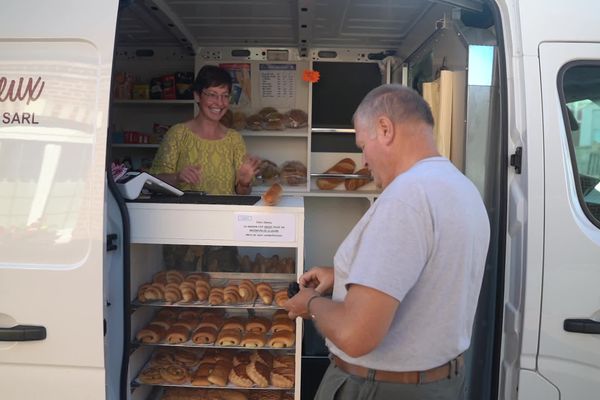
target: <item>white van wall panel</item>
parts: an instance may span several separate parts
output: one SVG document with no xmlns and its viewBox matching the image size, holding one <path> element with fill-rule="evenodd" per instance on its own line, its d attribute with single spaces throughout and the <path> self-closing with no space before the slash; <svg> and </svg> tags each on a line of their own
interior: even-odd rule
<svg viewBox="0 0 600 400">
<path fill-rule="evenodd" d="M 600 35 L 600 27 L 598 20 L 600 13 L 600 2 L 593 0 L 571 0 L 567 2 L 563 0 L 548 0 L 543 2 L 543 10 L 540 10 L 540 3 L 536 1 L 523 1 L 509 0 L 509 2 L 517 4 L 518 14 L 514 15 L 520 17 L 522 36 L 523 54 L 537 57 L 539 44 L 546 41 L 569 42 L 598 42 Z"/>
<path fill-rule="evenodd" d="M 2 327 L 10 327 L 16 323 L 46 326 L 47 338 L 43 341 L 11 343 L 3 341 L 0 353 L 0 399 L 105 399 L 104 343 L 103 336 L 103 263 L 104 241 L 103 204 L 107 119 L 117 1 L 89 2 L 78 4 L 64 0 L 45 2 L 24 0 L 4 2 L 0 16 L 0 46 L 3 56 L 0 62 L 0 75 L 14 80 L 18 75 L 40 77 L 45 81 L 44 91 L 35 103 L 13 102 L 12 112 L 35 112 L 38 124 L 0 124 L 0 148 L 21 146 L 22 151 L 3 155 L 5 165 L 23 165 L 9 181 L 20 183 L 37 182 L 36 191 L 28 196 L 39 204 L 43 214 L 43 195 L 56 196 L 63 189 L 52 186 L 64 182 L 81 186 L 84 190 L 70 195 L 70 200 L 81 204 L 73 210 L 73 221 L 65 218 L 63 225 L 73 226 L 71 237 L 62 230 L 57 234 L 67 243 L 62 247 L 49 236 L 42 240 L 43 245 L 10 241 L 10 252 L 22 254 L 23 258 L 10 258 L 8 251 L 2 250 L 4 263 L 0 268 L 0 310 Z M 71 161 L 72 180 L 68 178 L 68 168 L 61 165 L 68 157 Z M 82 158 L 66 156 L 69 151 L 76 151 Z M 28 222 L 19 221 L 18 229 L 30 226 Z M 51 166 L 49 160 L 60 160 Z"/>
</svg>

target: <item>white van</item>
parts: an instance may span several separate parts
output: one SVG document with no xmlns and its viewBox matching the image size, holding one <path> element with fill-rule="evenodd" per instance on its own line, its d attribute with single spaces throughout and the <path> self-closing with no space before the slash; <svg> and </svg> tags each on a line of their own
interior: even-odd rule
<svg viewBox="0 0 600 400">
<path fill-rule="evenodd" d="M 377 191 L 368 185 L 355 192 L 318 189 L 314 180 L 334 162 L 344 156 L 360 161 L 360 154 L 354 147 L 348 113 L 372 83 L 396 82 L 417 88 L 435 107 L 439 148 L 476 183 L 485 201 L 492 224 L 492 237 L 471 349 L 468 353 L 468 399 L 572 400 L 597 398 L 600 391 L 600 118 L 600 3 L 591 0 L 549 1 L 487 0 L 260 0 L 122 0 L 54 1 L 6 0 L 0 11 L 0 399 L 162 399 L 174 385 L 149 384 L 139 377 L 154 349 L 136 341 L 136 334 L 156 311 L 136 301 L 137 288 L 166 266 L 160 256 L 164 245 L 238 245 L 244 227 L 222 224 L 258 214 L 282 225 L 281 237 L 248 242 L 240 251 L 251 257 L 275 249 L 297 263 L 291 277 L 314 265 L 330 265 L 334 250 L 353 224 L 377 197 Z M 237 109 L 254 113 L 267 106 L 305 111 L 308 121 L 302 130 L 274 132 L 242 131 L 250 151 L 277 164 L 298 160 L 306 167 L 307 183 L 284 188 L 289 200 L 272 215 L 259 206 L 198 206 L 194 204 L 125 201 L 112 177 L 111 164 L 118 161 L 140 171 L 151 161 L 162 128 L 193 115 L 193 101 L 155 92 L 153 86 L 178 73 L 192 73 L 208 62 L 249 73 L 248 100 Z M 311 326 L 297 323 L 296 362 L 294 389 L 272 388 L 286 398 L 311 398 L 328 358 Z M 305 71 L 321 71 L 320 82 L 303 81 Z M 254 388 L 238 392 L 251 398 Z"/>
</svg>

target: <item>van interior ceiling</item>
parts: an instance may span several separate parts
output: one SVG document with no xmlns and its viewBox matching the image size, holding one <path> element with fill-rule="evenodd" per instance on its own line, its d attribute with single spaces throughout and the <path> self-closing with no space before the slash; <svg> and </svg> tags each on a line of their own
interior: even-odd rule
<svg viewBox="0 0 600 400">
<path fill-rule="evenodd" d="M 437 144 L 445 147 L 444 154 L 476 184 L 486 204 L 492 225 L 491 242 L 471 347 L 467 355 L 470 367 L 467 377 L 469 399 L 495 398 L 499 374 L 498 357 L 500 345 L 503 284 L 505 175 L 507 155 L 503 79 L 503 53 L 500 27 L 495 4 L 482 0 L 259 0 L 121 0 L 117 22 L 107 162 L 127 160 L 135 170 L 149 167 L 155 149 L 135 148 L 136 154 L 114 138 L 126 131 L 133 132 L 153 131 L 190 118 L 193 114 L 192 108 L 176 106 L 150 107 L 124 105 L 117 88 L 124 79 L 144 83 L 152 91 L 152 79 L 177 72 L 195 73 L 203 64 L 254 64 L 270 62 L 297 64 L 299 70 L 324 68 L 322 77 L 328 76 L 328 68 L 345 65 L 373 66 L 380 83 L 400 83 L 414 88 L 442 108 L 434 111 L 437 126 L 445 126 L 451 134 Z M 355 147 L 351 123 L 346 114 L 335 114 L 336 102 L 347 96 L 344 91 L 361 85 L 348 80 L 325 91 L 326 86 L 298 90 L 309 116 L 308 138 L 251 138 L 247 147 L 260 155 L 299 159 L 304 161 L 310 174 L 331 160 L 330 155 L 360 153 Z M 327 264 L 346 232 L 376 198 L 347 197 L 343 198 L 311 196 L 310 184 L 305 195 L 305 268 Z M 318 334 L 307 322 L 302 353 L 302 398 L 311 398 L 328 361 L 327 352 Z M 344 119 L 337 130 L 327 125 L 327 117 Z M 121 380 L 122 393 L 128 389 L 122 378 L 116 376 L 108 380 Z M 127 356 L 118 370 L 127 370 Z M 436 95 L 449 84 L 450 92 Z M 355 74 L 346 78 L 359 80 L 363 78 Z M 360 72 L 367 80 L 368 68 Z M 261 91 L 257 83 L 252 90 Z"/>
</svg>

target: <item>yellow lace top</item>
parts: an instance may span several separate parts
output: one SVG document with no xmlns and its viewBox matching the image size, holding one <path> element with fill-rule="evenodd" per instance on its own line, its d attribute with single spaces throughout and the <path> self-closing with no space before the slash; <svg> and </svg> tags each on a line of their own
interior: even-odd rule
<svg viewBox="0 0 600 400">
<path fill-rule="evenodd" d="M 235 185 L 236 173 L 240 166 L 246 153 L 246 147 L 242 137 L 236 130 L 228 129 L 224 138 L 219 140 L 209 140 L 201 138 L 194 134 L 185 124 L 181 123 L 173 126 L 168 130 L 154 159 L 150 172 L 153 174 L 174 173 L 178 172 L 188 165 L 201 166 L 201 180 L 196 185 L 180 184 L 178 189 L 185 190 L 201 191 L 215 195 L 235 193 Z"/>
</svg>

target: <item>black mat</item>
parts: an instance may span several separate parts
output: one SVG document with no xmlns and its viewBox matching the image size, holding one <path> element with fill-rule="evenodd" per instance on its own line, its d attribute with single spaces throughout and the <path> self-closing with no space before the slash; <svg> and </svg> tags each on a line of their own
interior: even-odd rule
<svg viewBox="0 0 600 400">
<path fill-rule="evenodd" d="M 149 196 L 140 196 L 140 198 L 131 201 L 129 202 L 142 203 L 166 203 L 189 204 L 212 204 L 235 205 L 253 205 L 260 200 L 260 196 L 244 195 L 208 195 L 196 192 L 187 192 L 181 196 L 177 196 L 161 194 L 153 194 Z"/>
</svg>

